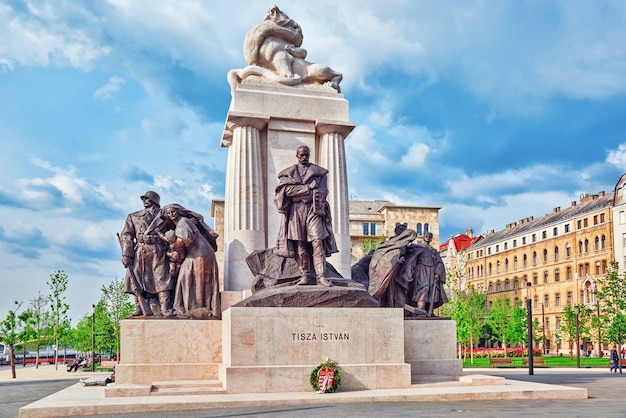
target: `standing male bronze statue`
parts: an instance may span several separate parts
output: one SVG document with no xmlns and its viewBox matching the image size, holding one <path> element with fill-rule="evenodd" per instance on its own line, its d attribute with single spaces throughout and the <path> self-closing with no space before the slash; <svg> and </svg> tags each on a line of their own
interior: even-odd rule
<svg viewBox="0 0 626 418">
<path fill-rule="evenodd" d="M 330 207 L 326 199 L 328 194 L 327 179 L 328 170 L 309 162 L 310 150 L 308 146 L 299 146 L 296 154 L 298 163 L 281 171 L 278 176 L 280 182 L 276 189 L 274 202 L 282 216 L 275 254 L 296 259 L 301 278 L 297 284 L 302 285 L 310 284 L 310 276 L 311 258 L 318 285 L 330 287 L 332 283 L 326 278 L 326 257 L 338 251 L 332 229 Z"/>
<path fill-rule="evenodd" d="M 124 284 L 124 292 L 134 294 L 136 309 L 132 316 L 152 316 L 153 312 L 150 308 L 150 301 L 158 297 L 160 304 L 160 316 L 171 317 L 172 312 L 169 306 L 170 293 L 176 283 L 169 273 L 167 255 L 167 244 L 154 232 L 150 233 L 152 223 L 158 221 L 160 210 L 160 197 L 155 191 L 147 191 L 141 198 L 145 209 L 128 214 L 122 233 L 119 238 L 122 251 L 122 263 L 127 269 Z"/>
</svg>

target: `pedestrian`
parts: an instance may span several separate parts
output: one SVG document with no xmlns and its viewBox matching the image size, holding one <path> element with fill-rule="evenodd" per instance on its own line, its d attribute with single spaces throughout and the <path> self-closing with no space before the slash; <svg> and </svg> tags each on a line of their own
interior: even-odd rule
<svg viewBox="0 0 626 418">
<path fill-rule="evenodd" d="M 626 358 L 626 348 L 622 347 L 621 354 L 622 359 Z"/>
<path fill-rule="evenodd" d="M 620 357 L 618 353 L 616 344 L 614 344 L 612 349 L 610 353 L 610 357 L 611 365 L 610 372 L 614 372 L 617 373 L 617 371 L 620 361 Z M 621 369 L 620 372 L 621 374 Z"/>
</svg>

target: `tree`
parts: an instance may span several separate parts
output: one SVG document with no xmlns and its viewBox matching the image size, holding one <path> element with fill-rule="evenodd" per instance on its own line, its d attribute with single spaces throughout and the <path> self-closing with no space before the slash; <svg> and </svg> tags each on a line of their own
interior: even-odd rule
<svg viewBox="0 0 626 418">
<path fill-rule="evenodd" d="M 368 255 L 371 251 L 375 250 L 381 243 L 385 241 L 385 236 L 381 236 L 371 239 L 365 239 L 362 245 L 362 250 L 364 255 Z"/>
<path fill-rule="evenodd" d="M 526 311 L 522 306 L 522 301 L 518 300 L 511 308 L 510 320 L 506 331 L 507 337 L 507 341 L 524 346 L 528 339 L 527 328 L 527 315 Z M 523 348 L 522 350 L 522 358 L 523 356 Z"/>
<path fill-rule="evenodd" d="M 18 311 L 23 303 L 15 301 L 16 306 L 15 310 L 10 310 L 5 318 L 0 324 L 0 342 L 9 347 L 10 364 L 12 373 L 12 378 L 16 379 L 15 360 L 15 353 L 16 347 L 24 344 L 28 340 L 29 336 L 28 331 L 25 329 L 31 320 L 32 313 L 27 311 L 23 312 L 18 315 Z"/>
<path fill-rule="evenodd" d="M 579 340 L 589 335 L 590 328 L 589 324 L 591 313 L 590 309 L 583 305 L 575 305 L 567 304 L 563 311 L 561 326 L 556 335 L 557 339 L 564 341 L 568 341 L 570 352 L 570 359 L 573 359 L 573 345 L 576 338 L 576 329 L 578 323 L 578 336 Z"/>
<path fill-rule="evenodd" d="M 119 353 L 121 334 L 120 336 L 121 320 L 130 315 L 134 311 L 134 306 L 129 299 L 129 295 L 124 292 L 124 283 L 116 278 L 107 286 L 101 286 L 102 294 L 101 299 L 96 308 L 96 321 L 97 335 L 100 339 L 105 338 L 98 346 L 108 351 Z"/>
<path fill-rule="evenodd" d="M 455 301 L 448 303 L 452 307 L 449 311 L 451 317 L 456 321 L 457 327 L 457 342 L 465 347 L 470 346 L 470 360 L 472 364 L 474 360 L 473 349 L 480 337 L 485 323 L 485 313 L 486 295 L 477 292 L 476 289 L 471 286 L 464 290 L 457 289 L 456 294 L 457 296 Z M 467 351 L 465 351 L 465 358 L 467 355 Z"/>
<path fill-rule="evenodd" d="M 30 337 L 29 345 L 35 347 L 37 351 L 35 365 L 37 369 L 39 365 L 39 352 L 41 348 L 49 343 L 50 335 L 50 330 L 49 325 L 50 319 L 50 315 L 47 309 L 47 296 L 43 295 L 39 292 L 37 297 L 31 299 L 30 304 L 28 309 L 32 315 L 30 323 L 27 326 L 27 330 Z"/>
<path fill-rule="evenodd" d="M 615 342 L 621 346 L 626 338 L 626 272 L 622 275 L 618 275 L 618 263 L 612 260 L 605 276 L 599 280 L 600 284 L 599 289 L 595 291 L 596 297 L 604 301 L 602 310 L 605 321 L 606 337 L 611 341 Z M 620 364 L 620 372 L 621 370 L 621 362 Z"/>
<path fill-rule="evenodd" d="M 64 341 L 70 329 L 69 319 L 67 317 L 67 313 L 69 306 L 65 301 L 65 294 L 68 284 L 68 277 L 62 270 L 58 270 L 50 275 L 50 280 L 46 283 L 52 292 L 48 295 L 48 300 L 50 304 L 50 311 L 51 319 L 50 323 L 51 329 L 51 334 L 55 347 L 55 366 L 58 370 L 58 354 L 59 344 Z"/>
<path fill-rule="evenodd" d="M 504 296 L 502 296 L 495 299 L 487 316 L 487 324 L 490 326 L 493 338 L 497 341 L 501 342 L 504 349 L 505 358 L 507 355 L 507 339 L 509 332 L 509 323 L 511 319 L 512 311 L 512 307 L 509 299 Z"/>
</svg>

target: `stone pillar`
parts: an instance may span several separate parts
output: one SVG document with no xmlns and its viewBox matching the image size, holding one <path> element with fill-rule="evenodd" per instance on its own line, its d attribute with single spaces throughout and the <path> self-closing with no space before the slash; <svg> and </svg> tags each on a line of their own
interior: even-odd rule
<svg viewBox="0 0 626 418">
<path fill-rule="evenodd" d="M 249 290 L 253 279 L 252 275 L 244 260 L 253 250 L 267 248 L 266 231 L 265 189 L 262 165 L 261 132 L 267 124 L 269 118 L 247 116 L 230 113 L 226 124 L 232 132 L 232 137 L 224 144 L 229 147 L 227 166 L 228 175 L 226 184 L 224 220 L 225 224 L 224 273 L 224 290 Z"/>
<path fill-rule="evenodd" d="M 329 194 L 328 199 L 331 209 L 333 230 L 337 243 L 339 253 L 333 254 L 328 261 L 346 278 L 350 278 L 351 265 L 349 210 L 348 186 L 344 139 L 354 128 L 354 123 L 323 121 L 317 120 L 316 125 L 316 133 L 319 139 L 319 165 L 329 170 L 328 179 Z"/>
</svg>

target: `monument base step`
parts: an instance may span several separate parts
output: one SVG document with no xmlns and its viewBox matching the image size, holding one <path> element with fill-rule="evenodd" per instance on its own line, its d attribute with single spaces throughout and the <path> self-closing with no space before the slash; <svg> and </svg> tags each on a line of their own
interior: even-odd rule
<svg viewBox="0 0 626 418">
<path fill-rule="evenodd" d="M 201 395 L 222 394 L 226 392 L 221 381 L 219 380 L 182 380 L 180 381 L 162 381 L 152 383 L 151 396 L 192 395 Z"/>
</svg>

